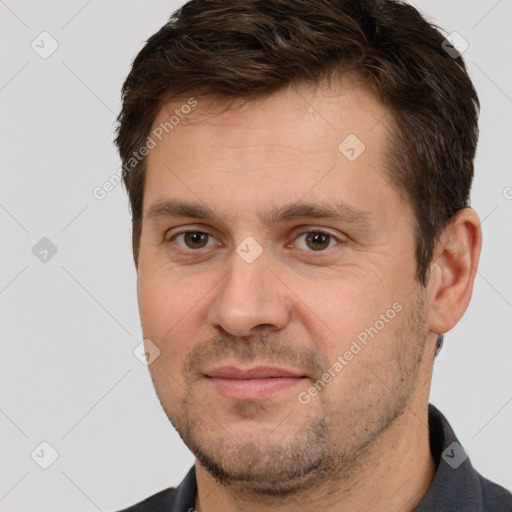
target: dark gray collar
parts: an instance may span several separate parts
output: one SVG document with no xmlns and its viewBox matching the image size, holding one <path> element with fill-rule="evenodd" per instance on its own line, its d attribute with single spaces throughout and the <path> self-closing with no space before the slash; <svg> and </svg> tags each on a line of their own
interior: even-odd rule
<svg viewBox="0 0 512 512">
<path fill-rule="evenodd" d="M 512 495 L 508 491 L 484 478 L 475 470 L 447 420 L 441 412 L 429 403 L 429 419 L 430 449 L 437 466 L 435 476 L 428 491 L 414 512 L 450 512 L 454 511 L 463 512 L 512 512 Z"/>
</svg>

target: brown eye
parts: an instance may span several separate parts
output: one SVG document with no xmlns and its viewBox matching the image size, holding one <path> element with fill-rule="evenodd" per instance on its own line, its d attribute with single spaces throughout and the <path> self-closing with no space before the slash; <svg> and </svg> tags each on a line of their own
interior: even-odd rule
<svg viewBox="0 0 512 512">
<path fill-rule="evenodd" d="M 306 237 L 306 242 L 308 246 L 313 250 L 322 250 L 328 247 L 331 239 L 330 235 L 326 233 L 316 232 L 309 232 Z"/>
<path fill-rule="evenodd" d="M 174 235 L 170 240 L 176 242 L 180 246 L 189 249 L 201 249 L 213 244 L 212 243 L 213 239 L 210 240 L 211 236 L 207 233 L 196 231 L 188 231 Z"/>
<path fill-rule="evenodd" d="M 298 235 L 294 242 L 295 247 L 310 252 L 322 252 L 342 243 L 337 237 L 327 232 L 315 230 L 311 231 L 304 231 Z"/>
<path fill-rule="evenodd" d="M 205 246 L 208 240 L 208 236 L 206 233 L 196 232 L 189 232 L 185 234 L 184 239 L 188 247 L 196 249 L 201 248 Z"/>
</svg>

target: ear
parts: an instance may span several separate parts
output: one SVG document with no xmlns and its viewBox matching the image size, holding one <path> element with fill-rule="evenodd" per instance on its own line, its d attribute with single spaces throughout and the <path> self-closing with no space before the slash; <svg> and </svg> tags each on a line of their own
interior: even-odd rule
<svg viewBox="0 0 512 512">
<path fill-rule="evenodd" d="M 439 238 L 435 248 L 433 261 L 431 265 L 431 278 L 428 286 L 430 290 L 430 308 L 429 319 L 431 332 L 442 334 L 453 328 L 464 314 L 470 301 L 482 246 L 482 236 L 480 220 L 475 211 L 470 208 L 462 209 Z"/>
</svg>

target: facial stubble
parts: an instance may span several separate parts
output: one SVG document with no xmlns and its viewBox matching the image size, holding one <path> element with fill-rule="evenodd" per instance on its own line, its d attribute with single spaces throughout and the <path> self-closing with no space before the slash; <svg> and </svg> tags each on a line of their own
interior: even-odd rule
<svg viewBox="0 0 512 512">
<path fill-rule="evenodd" d="M 320 376 L 326 368 L 326 359 L 315 352 L 302 351 L 265 336 L 255 338 L 249 342 L 231 337 L 222 337 L 196 348 L 193 357 L 189 357 L 184 373 L 184 391 L 179 401 L 173 399 L 163 387 L 170 374 L 165 372 L 158 377 L 151 372 L 157 395 L 164 410 L 181 437 L 200 463 L 221 485 L 228 486 L 241 495 L 265 498 L 277 498 L 306 491 L 328 481 L 349 478 L 364 463 L 365 455 L 404 412 L 416 387 L 426 339 L 426 294 L 424 289 L 418 293 L 409 313 L 396 324 L 390 323 L 391 332 L 386 335 L 394 340 L 393 347 L 388 346 L 387 359 L 376 364 L 366 357 L 358 367 L 360 374 L 357 382 L 346 383 L 342 397 L 336 397 L 328 391 L 330 385 L 310 402 L 314 407 L 307 409 L 297 399 L 286 405 L 271 400 L 262 402 L 233 401 L 222 405 L 229 410 L 222 418 L 212 413 L 212 409 L 199 402 L 187 385 L 186 377 L 199 365 L 216 357 L 230 355 L 242 361 L 274 361 L 278 363 L 300 362 Z M 251 432 L 243 431 L 243 437 L 235 426 L 241 422 L 252 422 L 256 428 Z M 264 419 L 278 415 L 278 419 L 270 425 Z M 237 418 L 232 423 L 226 422 L 226 418 Z M 369 344 L 364 350 L 375 350 Z M 371 343 L 379 344 L 378 336 Z M 336 379 L 345 378 L 342 372 Z"/>
</svg>

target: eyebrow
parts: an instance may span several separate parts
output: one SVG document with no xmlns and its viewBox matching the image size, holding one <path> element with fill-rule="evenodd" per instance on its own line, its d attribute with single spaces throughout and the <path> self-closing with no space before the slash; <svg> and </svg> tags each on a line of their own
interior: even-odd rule
<svg viewBox="0 0 512 512">
<path fill-rule="evenodd" d="M 376 226 L 376 218 L 368 211 L 359 209 L 343 201 L 321 204 L 303 202 L 287 204 L 281 207 L 272 209 L 259 215 L 261 219 L 271 226 L 276 223 L 310 218 L 315 219 L 329 219 L 338 220 L 364 227 Z M 222 220 L 212 209 L 205 205 L 181 200 L 165 200 L 157 202 L 150 207 L 147 213 L 147 219 L 185 217 L 204 220 Z"/>
</svg>

